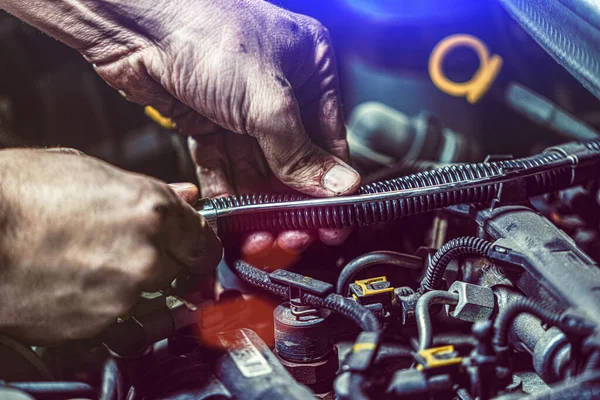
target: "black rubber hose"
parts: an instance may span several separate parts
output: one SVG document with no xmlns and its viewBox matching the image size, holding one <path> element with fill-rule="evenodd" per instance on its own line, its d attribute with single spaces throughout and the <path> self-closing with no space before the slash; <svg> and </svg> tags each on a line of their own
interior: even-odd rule
<svg viewBox="0 0 600 400">
<path fill-rule="evenodd" d="M 460 237 L 451 240 L 443 245 L 432 257 L 424 278 L 421 283 L 422 292 L 441 289 L 442 280 L 447 267 L 452 260 L 464 256 L 477 256 L 486 257 L 493 243 L 476 237 Z"/>
<path fill-rule="evenodd" d="M 349 399 L 352 400 L 368 400 L 370 399 L 366 392 L 364 387 L 365 377 L 359 373 L 351 372 L 348 379 L 348 383 Z"/>
<path fill-rule="evenodd" d="M 455 293 L 451 293 L 447 291 L 439 290 L 431 291 L 420 297 L 416 304 L 415 313 L 418 331 L 419 343 L 419 351 L 427 349 L 430 347 L 433 339 L 433 332 L 430 311 L 430 307 L 436 304 L 445 304 L 456 305 L 459 299 L 459 295 Z"/>
<path fill-rule="evenodd" d="M 336 288 L 336 292 L 341 295 L 347 295 L 348 287 L 356 275 L 362 271 L 374 265 L 386 264 L 409 269 L 423 269 L 423 261 L 421 258 L 397 252 L 389 251 L 375 251 L 360 256 L 348 262 L 341 272 L 338 278 Z"/>
<path fill-rule="evenodd" d="M 343 296 L 336 294 L 331 294 L 323 299 L 313 295 L 307 295 L 305 299 L 306 303 L 314 306 L 328 309 L 336 312 L 355 322 L 360 327 L 362 331 L 379 331 L 381 327 L 380 323 L 376 316 L 368 309 L 359 303 Z"/>
<path fill-rule="evenodd" d="M 586 363 L 585 370 L 585 371 L 589 371 L 596 370 L 600 368 L 600 350 L 595 350 L 589 357 Z"/>
<path fill-rule="evenodd" d="M 359 227 L 443 208 L 456 204 L 489 202 L 498 195 L 500 184 L 484 184 L 476 188 L 441 191 L 437 193 L 396 200 L 380 201 L 364 204 L 322 207 L 237 215 L 218 218 L 218 228 L 220 234 L 262 230 L 271 230 Z M 360 188 L 359 194 L 379 193 L 407 189 L 431 187 L 441 184 L 500 175 L 503 169 L 522 169 L 525 173 L 529 169 L 568 158 L 564 151 L 552 150 L 545 153 L 525 158 L 486 163 L 470 164 L 458 164 L 381 182 L 373 183 Z M 572 166 L 563 166 L 524 178 L 524 194 L 529 197 L 568 187 L 579 182 L 572 182 Z M 251 194 L 214 199 L 210 200 L 216 210 L 246 205 L 261 204 L 307 199 L 305 197 L 293 194 Z M 600 162 L 600 148 L 597 154 Z M 595 151 L 590 145 L 590 151 Z"/>
<path fill-rule="evenodd" d="M 330 294 L 324 298 L 308 293 L 304 293 L 301 300 L 305 304 L 320 308 L 325 308 L 336 312 L 356 323 L 363 331 L 375 331 L 380 330 L 380 323 L 376 316 L 368 309 L 357 302 L 336 294 Z M 269 274 L 243 261 L 239 260 L 235 262 L 233 267 L 234 271 L 239 278 L 248 283 L 283 298 L 288 298 L 288 288 L 284 285 L 271 282 Z"/>
<path fill-rule="evenodd" d="M 123 379 L 122 375 L 116 360 L 111 357 L 105 362 L 103 371 L 101 391 L 100 400 L 120 400 L 125 397 L 125 393 Z"/>
<path fill-rule="evenodd" d="M 288 289 L 286 286 L 272 282 L 268 273 L 257 268 L 241 260 L 239 260 L 234 262 L 233 269 L 237 276 L 244 281 L 251 285 L 272 293 L 276 296 L 286 298 L 288 295 Z"/>
<path fill-rule="evenodd" d="M 49 399 L 80 398 L 95 398 L 96 390 L 88 384 L 79 382 L 13 382 L 7 385 L 13 387 L 28 393 L 39 400 Z"/>
<path fill-rule="evenodd" d="M 545 324 L 552 326 L 558 325 L 560 321 L 560 315 L 554 311 L 549 309 L 545 306 L 530 298 L 522 298 L 508 304 L 505 308 L 500 311 L 494 323 L 494 335 L 492 341 L 494 347 L 497 352 L 502 352 L 508 349 L 509 341 L 509 332 L 514 319 L 522 313 L 528 313 L 540 319 Z"/>
</svg>

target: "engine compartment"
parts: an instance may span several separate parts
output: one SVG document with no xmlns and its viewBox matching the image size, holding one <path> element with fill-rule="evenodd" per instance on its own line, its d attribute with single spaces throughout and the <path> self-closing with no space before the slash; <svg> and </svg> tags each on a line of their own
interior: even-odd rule
<svg viewBox="0 0 600 400">
<path fill-rule="evenodd" d="M 381 399 L 424 398 L 443 399 L 598 398 L 600 394 L 600 154 L 598 101 L 565 72 L 497 4 L 453 8 L 454 24 L 433 9 L 412 4 L 389 10 L 379 3 L 370 10 L 365 1 L 339 1 L 313 8 L 284 0 L 284 5 L 324 20 L 338 44 L 351 154 L 364 182 L 356 197 L 320 202 L 293 194 L 249 194 L 200 202 L 197 209 L 210 221 L 228 248 L 214 276 L 180 276 L 168 290 L 143 294 L 136 307 L 95 338 L 54 347 L 31 347 L 0 335 L 0 397 L 27 399 L 99 398 L 104 399 Z M 76 91 L 62 76 L 82 68 L 68 53 L 44 57 L 44 66 L 22 55 L 24 48 L 51 52 L 52 46 L 3 14 L 0 18 L 0 53 L 10 55 L 0 67 L 3 76 L 14 76 L 22 64 L 32 67 L 19 72 L 33 94 L 29 98 L 8 79 L 0 81 L 0 147 L 56 142 L 75 146 L 118 165 L 169 180 L 194 177 L 194 169 L 182 138 L 173 138 L 114 93 L 98 88 L 90 70 L 75 85 L 83 92 L 55 106 L 49 98 Z M 502 56 L 505 66 L 477 105 L 437 89 L 426 72 L 431 49 L 456 34 L 471 35 Z M 300 256 L 279 250 L 240 259 L 239 236 L 260 229 L 275 231 L 288 228 L 353 228 L 354 234 L 340 247 L 313 246 Z M 447 66 L 448 76 L 457 82 L 471 79 L 481 61 L 461 51 Z M 85 144 L 73 132 L 89 125 L 100 131 Z M 348 33 L 348 26 L 360 26 L 362 35 Z M 75 122 L 64 116 L 79 115 Z M 43 130 L 42 140 L 33 134 Z"/>
<path fill-rule="evenodd" d="M 222 266 L 243 284 L 223 287 L 216 300 L 211 300 L 205 276 L 181 276 L 169 290 L 144 295 L 135 309 L 93 340 L 34 351 L 11 340 L 1 342 L 2 359 L 13 359 L 24 368 L 9 369 L 4 390 L 18 390 L 38 398 L 51 398 L 206 399 L 227 398 L 272 399 L 334 398 L 345 399 L 391 398 L 564 398 L 596 393 L 599 363 L 600 273 L 596 260 L 580 249 L 573 225 L 589 230 L 600 214 L 597 177 L 600 164 L 598 140 L 551 147 L 539 156 L 449 166 L 383 182 L 379 187 L 394 186 L 394 182 L 414 182 L 414 186 L 388 191 L 389 198 L 374 197 L 368 203 L 328 207 L 312 214 L 309 207 L 282 211 L 255 212 L 249 216 L 221 215 L 215 224 L 222 238 L 236 229 L 258 229 L 252 224 L 300 223 L 300 217 L 318 214 L 323 218 L 310 220 L 318 227 L 363 226 L 388 220 L 387 224 L 420 221 L 429 239 L 410 253 L 385 248 L 360 254 L 332 271 L 336 278 L 332 283 L 311 276 L 298 261 L 287 268 L 258 268 L 229 252 Z M 489 167 L 489 175 L 465 180 L 456 171 L 470 172 L 473 165 Z M 230 198 L 222 201 L 235 209 L 249 203 Z M 433 177 L 445 174 L 448 182 L 434 182 Z M 571 229 L 562 230 L 561 222 L 569 218 Z M 37 375 L 41 381 L 30 381 L 23 378 Z M 324 275 L 320 263 L 314 276 Z"/>
</svg>

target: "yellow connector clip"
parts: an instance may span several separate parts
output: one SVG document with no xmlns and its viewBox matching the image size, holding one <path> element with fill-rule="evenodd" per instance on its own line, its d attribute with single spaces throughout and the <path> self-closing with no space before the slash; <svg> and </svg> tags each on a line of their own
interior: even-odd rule
<svg viewBox="0 0 600 400">
<path fill-rule="evenodd" d="M 171 119 L 163 116 L 154 108 L 150 106 L 146 106 L 144 109 L 146 115 L 154 121 L 164 128 L 169 129 L 175 129 L 176 125 Z"/>
<path fill-rule="evenodd" d="M 461 366 L 462 361 L 462 357 L 453 356 L 455 353 L 453 345 L 432 348 L 421 350 L 418 354 L 419 358 L 423 361 L 417 365 L 417 369 L 420 371 L 427 369 L 454 366 Z"/>
<path fill-rule="evenodd" d="M 385 288 L 377 288 L 377 283 L 387 282 L 387 277 L 385 276 L 378 277 L 355 281 L 355 284 L 359 286 L 362 290 L 364 296 L 369 296 L 376 295 L 384 293 L 390 293 L 393 299 L 394 288 L 390 286 Z"/>
</svg>

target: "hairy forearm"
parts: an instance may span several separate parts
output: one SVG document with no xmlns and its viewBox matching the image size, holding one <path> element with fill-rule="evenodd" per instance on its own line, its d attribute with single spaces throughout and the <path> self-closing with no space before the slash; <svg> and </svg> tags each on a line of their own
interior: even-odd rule
<svg viewBox="0 0 600 400">
<path fill-rule="evenodd" d="M 164 35 L 159 22 L 162 8 L 159 1 L 146 0 L 0 0 L 0 7 L 24 21 L 47 33 L 81 52 L 92 62 L 102 62 L 104 57 L 108 54 L 113 57 L 129 53 L 145 46 Z"/>
</svg>

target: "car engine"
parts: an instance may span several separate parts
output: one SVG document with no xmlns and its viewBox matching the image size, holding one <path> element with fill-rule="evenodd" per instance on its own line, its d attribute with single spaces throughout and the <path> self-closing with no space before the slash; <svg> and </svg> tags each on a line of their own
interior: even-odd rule
<svg viewBox="0 0 600 400">
<path fill-rule="evenodd" d="M 226 253 L 214 276 L 182 274 L 164 291 L 142 294 L 137 306 L 96 337 L 55 347 L 29 347 L 12 338 L 0 335 L 0 399 L 170 399 L 174 400 L 259 399 L 508 399 L 600 399 L 600 120 L 597 109 L 595 80 L 589 78 L 596 50 L 582 44 L 579 63 L 554 46 L 552 28 L 544 33 L 531 24 L 568 21 L 570 27 L 581 23 L 568 0 L 534 7 L 525 2 L 508 0 L 452 10 L 457 21 L 467 21 L 458 37 L 456 25 L 448 24 L 422 43 L 403 43 L 403 64 L 382 45 L 375 57 L 359 38 L 343 41 L 345 24 L 360 24 L 369 40 L 394 35 L 405 37 L 424 23 L 399 18 L 410 9 L 436 26 L 447 17 L 413 3 L 387 9 L 381 1 L 338 1 L 311 9 L 290 1 L 282 5 L 322 18 L 340 43 L 342 90 L 347 97 L 348 137 L 353 161 L 365 179 L 358 192 L 350 196 L 316 199 L 293 193 L 257 193 L 202 200 L 196 205 L 226 246 Z M 337 248 L 315 245 L 301 255 L 282 252 L 280 248 L 248 259 L 239 255 L 239 239 L 250 232 L 321 228 L 354 230 L 347 242 Z M 159 154 L 176 158 L 179 171 L 161 169 L 154 175 L 191 176 L 190 160 L 178 140 L 164 140 L 160 133 L 149 153 L 127 157 L 127 146 L 94 145 L 98 156 L 150 174 Z M 24 100 L 6 83 L 0 87 L 0 145 L 10 148 L 15 132 L 33 132 L 22 120 Z M 119 143 L 154 135 L 158 127 L 136 117 L 120 131 Z M 447 67 L 447 76 L 437 76 L 434 61 L 453 45 L 466 47 L 479 55 L 459 53 Z M 599 35 L 585 27 L 571 37 L 587 43 Z M 98 104 L 116 104 L 123 99 L 96 97 L 94 109 L 113 110 Z M 540 77 L 526 64 L 531 59 L 553 74 Z M 0 33 L 0 52 L 20 51 Z M 0 26 L 19 30 L 29 43 L 31 39 L 4 14 Z M 487 16 L 494 24 L 475 23 L 474 14 Z M 338 11 L 346 17 L 342 24 L 332 16 Z M 111 110 L 103 118 L 116 120 Z M 571 75 L 553 61 L 563 63 Z"/>
</svg>

